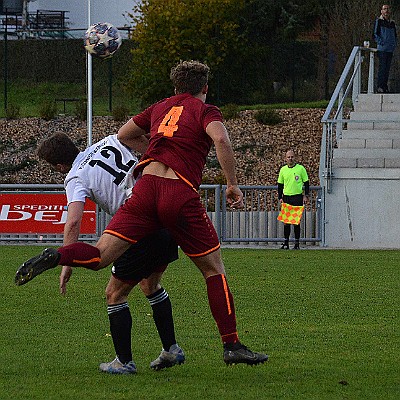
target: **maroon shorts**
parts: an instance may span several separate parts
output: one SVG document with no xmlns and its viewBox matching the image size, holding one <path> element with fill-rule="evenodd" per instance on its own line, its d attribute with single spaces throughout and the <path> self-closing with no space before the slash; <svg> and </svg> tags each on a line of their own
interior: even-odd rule
<svg viewBox="0 0 400 400">
<path fill-rule="evenodd" d="M 192 257 L 203 256 L 216 250 L 220 247 L 218 236 L 213 225 L 201 203 L 199 194 L 180 179 L 169 179 L 147 174 L 143 176 L 137 181 L 131 197 L 125 204 L 121 206 L 108 225 L 105 232 L 119 237 L 133 243 L 154 232 L 163 228 L 167 229 L 185 254 Z"/>
</svg>

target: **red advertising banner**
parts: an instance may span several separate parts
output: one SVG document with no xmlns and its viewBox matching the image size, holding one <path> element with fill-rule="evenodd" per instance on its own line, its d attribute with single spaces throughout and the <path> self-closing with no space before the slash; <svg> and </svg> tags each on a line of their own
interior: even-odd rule
<svg viewBox="0 0 400 400">
<path fill-rule="evenodd" d="M 11 193 L 7 194 L 0 194 L 0 233 L 36 234 L 34 233 L 56 234 L 63 233 L 64 225 L 66 221 L 67 214 L 66 197 L 64 193 Z M 81 234 L 96 234 L 96 206 L 94 202 L 87 200 L 85 205 L 81 228 Z"/>
</svg>

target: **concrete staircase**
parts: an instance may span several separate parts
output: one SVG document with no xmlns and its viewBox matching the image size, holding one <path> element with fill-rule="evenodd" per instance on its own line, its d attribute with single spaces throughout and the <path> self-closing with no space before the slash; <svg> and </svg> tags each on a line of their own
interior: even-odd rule
<svg viewBox="0 0 400 400">
<path fill-rule="evenodd" d="M 325 240 L 328 247 L 353 248 L 400 248 L 400 223 L 399 219 L 400 209 L 400 94 L 360 94 L 348 121 L 333 153 L 333 168 L 332 191 L 326 195 L 325 206 L 326 223 L 325 228 Z"/>
</svg>

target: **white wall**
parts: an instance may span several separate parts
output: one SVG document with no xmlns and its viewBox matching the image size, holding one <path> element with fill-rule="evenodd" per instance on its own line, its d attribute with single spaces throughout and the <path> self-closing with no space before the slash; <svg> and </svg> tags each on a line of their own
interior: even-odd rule
<svg viewBox="0 0 400 400">
<path fill-rule="evenodd" d="M 129 11 L 131 14 L 136 0 L 116 0 L 112 1 L 108 0 L 90 0 L 91 23 L 102 22 L 109 22 L 117 27 L 130 26 L 132 25 L 131 19 L 124 16 Z M 33 1 L 31 0 L 28 4 L 28 12 L 35 12 L 38 10 L 46 10 L 69 11 L 66 15 L 68 18 L 69 27 L 75 29 L 88 27 L 88 0 L 39 0 Z"/>
<path fill-rule="evenodd" d="M 400 249 L 400 226 L 398 222 L 398 211 L 400 207 L 400 182 L 398 169 L 380 168 L 362 168 L 348 169 L 342 168 L 341 171 L 336 168 L 332 184 L 332 192 L 325 195 L 325 240 L 327 248 L 362 249 Z"/>
</svg>

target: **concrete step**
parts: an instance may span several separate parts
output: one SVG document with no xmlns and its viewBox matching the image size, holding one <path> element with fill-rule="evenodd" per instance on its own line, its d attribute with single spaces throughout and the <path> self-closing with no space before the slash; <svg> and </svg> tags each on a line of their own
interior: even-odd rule
<svg viewBox="0 0 400 400">
<path fill-rule="evenodd" d="M 361 149 L 400 149 L 400 139 L 394 139 L 386 138 L 388 139 L 381 138 L 383 139 L 370 138 L 366 139 L 362 138 L 351 138 L 347 139 L 343 138 L 337 142 L 338 148 L 341 149 L 351 148 L 354 149 L 358 148 Z"/>
<path fill-rule="evenodd" d="M 399 112 L 393 111 L 388 112 L 376 111 L 371 112 L 363 111 L 354 111 L 350 113 L 350 120 L 365 121 L 391 121 L 400 122 L 400 117 Z"/>
<path fill-rule="evenodd" d="M 352 149 L 342 149 L 336 148 L 338 149 L 334 149 L 334 158 L 362 158 L 360 157 L 367 158 L 396 158 L 396 157 L 400 159 L 400 149 L 384 149 L 380 148 L 376 149 L 363 149 L 365 148 L 357 149 L 358 148 Z"/>
<path fill-rule="evenodd" d="M 372 103 L 360 104 L 354 104 L 354 110 L 357 112 L 399 112 L 400 110 L 400 102 L 392 102 L 390 103 L 380 103 L 376 104 Z"/>
<path fill-rule="evenodd" d="M 400 130 L 396 130 L 392 129 L 388 130 L 369 130 L 351 129 L 347 129 L 342 131 L 342 139 L 356 139 L 360 138 L 365 139 L 400 139 Z"/>
<path fill-rule="evenodd" d="M 347 129 L 377 130 L 400 130 L 400 115 L 399 111 L 395 106 L 396 110 L 387 111 L 383 112 L 382 110 L 372 111 L 354 111 L 350 113 L 350 119 L 347 123 Z"/>
<path fill-rule="evenodd" d="M 400 94 L 360 94 L 358 98 L 354 104 L 354 109 L 356 112 L 382 111 L 400 111 Z"/>
<path fill-rule="evenodd" d="M 333 156 L 333 167 L 338 168 L 400 168 L 400 149 L 369 149 L 365 148 L 361 149 L 357 148 L 335 148 Z"/>
<path fill-rule="evenodd" d="M 379 168 L 383 169 L 392 168 L 396 168 L 399 174 L 400 160 L 397 158 L 337 158 L 333 157 L 332 164 L 333 168 L 367 168 L 365 169 L 374 168 Z"/>
<path fill-rule="evenodd" d="M 373 179 L 382 180 L 400 180 L 400 176 L 398 168 L 334 168 L 333 174 L 335 179 L 362 179 L 369 180 Z"/>
<path fill-rule="evenodd" d="M 360 93 L 357 100 L 359 103 L 374 102 L 380 101 L 383 102 L 399 102 L 400 104 L 400 93 L 382 93 L 384 94 L 378 93 Z"/>
<path fill-rule="evenodd" d="M 371 116 L 371 118 L 360 120 L 349 120 L 346 124 L 346 128 L 352 130 L 400 130 L 400 119 L 394 120 L 374 120 Z M 400 113 L 396 113 L 399 117 Z M 386 114 L 385 112 L 381 114 Z"/>
</svg>

